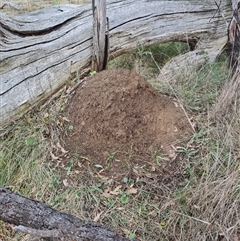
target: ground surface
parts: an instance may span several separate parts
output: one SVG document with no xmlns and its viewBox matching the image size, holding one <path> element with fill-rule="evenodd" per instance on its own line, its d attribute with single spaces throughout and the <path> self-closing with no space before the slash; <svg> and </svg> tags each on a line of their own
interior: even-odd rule
<svg viewBox="0 0 240 241">
<path fill-rule="evenodd" d="M 69 157 L 66 161 L 73 161 L 74 158 L 82 161 L 78 166 L 86 162 L 93 164 L 101 170 L 101 175 L 119 179 L 132 172 L 139 174 L 146 171 L 161 172 L 167 168 L 169 172 L 174 171 L 175 165 L 169 165 L 175 156 L 174 149 L 180 139 L 186 139 L 191 131 L 189 123 L 180 106 L 174 100 L 167 96 L 159 93 L 142 77 L 131 71 L 122 69 L 104 71 L 89 78 L 76 89 L 74 94 L 67 106 L 65 110 L 65 116 L 69 121 L 68 135 L 64 140 L 66 150 L 70 151 Z"/>
</svg>

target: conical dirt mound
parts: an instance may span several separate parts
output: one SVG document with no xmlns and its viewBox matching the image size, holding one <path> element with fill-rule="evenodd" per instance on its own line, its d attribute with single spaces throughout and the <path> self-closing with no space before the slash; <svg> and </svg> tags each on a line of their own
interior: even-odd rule
<svg viewBox="0 0 240 241">
<path fill-rule="evenodd" d="M 171 157 L 172 145 L 175 145 L 177 140 L 184 138 L 191 132 L 189 124 L 181 108 L 170 98 L 157 92 L 144 78 L 131 71 L 122 69 L 115 69 L 101 72 L 92 77 L 87 78 L 76 90 L 65 110 L 65 115 L 73 129 L 68 134 L 65 138 L 65 149 L 70 150 L 70 156 L 75 155 L 78 159 L 86 160 L 99 168 L 103 168 L 102 172 L 113 177 L 117 176 L 126 175 L 126 170 L 151 167 L 152 171 L 159 167 L 159 161 L 160 157 Z"/>
</svg>

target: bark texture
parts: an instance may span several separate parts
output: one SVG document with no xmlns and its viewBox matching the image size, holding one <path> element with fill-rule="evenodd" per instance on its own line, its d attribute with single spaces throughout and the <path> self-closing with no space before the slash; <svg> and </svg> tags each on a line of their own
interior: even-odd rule
<svg viewBox="0 0 240 241">
<path fill-rule="evenodd" d="M 62 5 L 36 11 L 25 15 L 9 16 L 0 11 L 0 107 L 1 111 L 0 120 L 0 126 L 24 113 L 32 107 L 45 100 L 65 84 L 70 76 L 82 71 L 85 67 L 89 67 L 92 59 L 93 28 L 92 23 L 92 5 Z M 110 0 L 107 3 L 107 16 L 109 20 L 109 47 L 110 59 L 128 51 L 134 50 L 140 45 L 146 46 L 171 41 L 182 41 L 190 43 L 195 50 L 183 56 L 177 61 L 163 69 L 164 74 L 171 77 L 172 73 L 186 67 L 187 63 L 196 64 L 209 59 L 213 61 L 227 42 L 227 21 L 231 18 L 232 12 L 229 0 L 222 0 L 220 5 L 216 5 L 216 1 L 208 1 L 188 0 L 184 1 L 128 0 L 124 1 Z"/>
<path fill-rule="evenodd" d="M 93 34 L 94 32 L 93 41 L 93 55 L 92 70 L 94 70 L 98 72 L 103 70 L 106 69 L 107 65 L 108 53 L 108 33 L 107 28 L 106 7 L 106 0 L 92 0 L 93 14 Z"/>
<path fill-rule="evenodd" d="M 233 74 L 238 71 L 239 71 L 239 64 L 240 44 L 240 2 L 236 5 L 236 9 L 233 10 L 233 16 L 230 22 L 228 29 L 228 49 L 230 56 L 230 68 Z"/>
<path fill-rule="evenodd" d="M 60 212 L 41 202 L 24 197 L 5 188 L 0 188 L 0 219 L 11 224 L 16 225 L 13 230 L 24 232 L 35 236 L 47 238 L 53 241 L 57 240 L 66 241 L 127 241 L 129 240 L 106 228 L 95 222 L 81 220 L 74 216 L 66 213 Z"/>
</svg>

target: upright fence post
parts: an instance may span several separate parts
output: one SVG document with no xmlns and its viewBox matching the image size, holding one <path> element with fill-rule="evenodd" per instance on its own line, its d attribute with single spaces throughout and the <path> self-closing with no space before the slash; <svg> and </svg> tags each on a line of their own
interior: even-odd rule
<svg viewBox="0 0 240 241">
<path fill-rule="evenodd" d="M 108 57 L 108 21 L 106 17 L 106 0 L 92 0 L 93 22 L 93 41 L 92 62 L 92 71 L 101 71 L 105 69 L 106 69 L 107 65 Z"/>
</svg>

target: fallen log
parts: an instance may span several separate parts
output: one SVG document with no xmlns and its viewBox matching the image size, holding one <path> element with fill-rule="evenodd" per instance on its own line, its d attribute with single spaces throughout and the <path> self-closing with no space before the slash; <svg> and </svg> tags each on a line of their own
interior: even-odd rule
<svg viewBox="0 0 240 241">
<path fill-rule="evenodd" d="M 48 238 L 49 241 L 53 240 L 70 241 L 74 240 L 77 241 L 129 241 L 129 239 L 125 238 L 95 222 L 89 221 L 84 221 L 72 215 L 58 211 L 43 203 L 17 194 L 6 188 L 0 188 L 0 220 L 14 225 L 13 230 L 23 232 L 37 237 Z M 138 241 L 135 239 L 130 239 L 133 241 Z"/>
<path fill-rule="evenodd" d="M 62 5 L 36 11 L 28 14 L 9 16 L 0 11 L 0 107 L 1 111 L 0 120 L 0 126 L 16 118 L 49 97 L 66 83 L 70 77 L 90 66 L 93 33 L 92 29 L 92 5 Z M 214 1 L 206 1 L 190 0 L 180 1 L 128 0 L 124 1 L 110 0 L 107 3 L 107 16 L 109 20 L 109 60 L 128 51 L 134 50 L 140 45 L 146 46 L 171 41 L 184 41 L 194 46 L 195 50 L 191 52 L 190 56 L 186 55 L 182 58 L 182 66 L 187 67 L 186 61 L 190 60 L 197 63 L 207 59 L 214 60 L 227 42 L 227 26 L 226 22 L 231 16 L 231 7 L 228 0 L 222 0 L 219 7 Z M 171 68 L 166 69 L 166 73 L 171 72 Z"/>
</svg>

